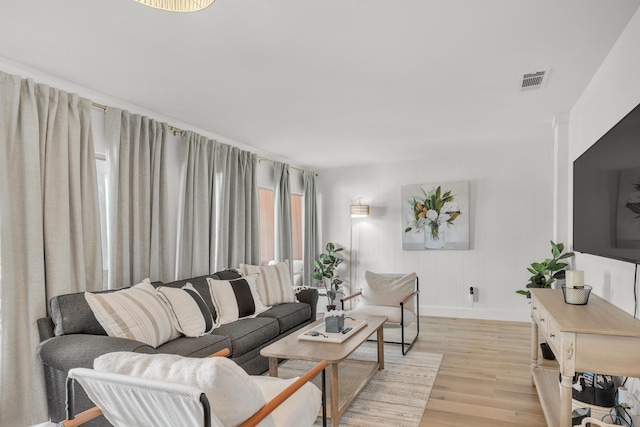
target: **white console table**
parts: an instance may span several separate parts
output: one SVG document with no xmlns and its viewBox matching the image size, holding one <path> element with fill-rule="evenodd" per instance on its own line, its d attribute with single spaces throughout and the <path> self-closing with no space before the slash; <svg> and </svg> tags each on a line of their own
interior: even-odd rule
<svg viewBox="0 0 640 427">
<path fill-rule="evenodd" d="M 588 305 L 573 305 L 565 303 L 560 289 L 531 289 L 532 345 L 531 351 L 532 361 L 532 384 L 536 387 L 548 427 L 571 427 L 572 397 L 572 382 L 575 372 L 588 372 L 619 376 L 640 377 L 640 321 L 591 292 Z M 559 388 L 558 370 L 540 366 L 538 362 L 538 335 L 539 331 L 546 339 L 558 361 L 562 380 Z"/>
</svg>

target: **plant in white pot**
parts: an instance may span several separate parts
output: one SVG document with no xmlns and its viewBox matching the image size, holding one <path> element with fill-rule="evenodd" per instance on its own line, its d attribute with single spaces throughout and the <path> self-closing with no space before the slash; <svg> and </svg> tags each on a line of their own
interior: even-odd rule
<svg viewBox="0 0 640 427">
<path fill-rule="evenodd" d="M 327 243 L 326 248 L 326 253 L 322 253 L 314 262 L 314 271 L 312 275 L 312 279 L 321 281 L 326 290 L 328 301 L 327 310 L 335 310 L 336 306 L 334 301 L 338 292 L 342 291 L 342 282 L 337 273 L 337 268 L 343 261 L 339 253 L 344 249 L 339 247 L 333 243 Z"/>
</svg>

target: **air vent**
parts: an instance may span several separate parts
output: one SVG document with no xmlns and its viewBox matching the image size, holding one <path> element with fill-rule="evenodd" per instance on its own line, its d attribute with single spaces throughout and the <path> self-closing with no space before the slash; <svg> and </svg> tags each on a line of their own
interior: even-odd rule
<svg viewBox="0 0 640 427">
<path fill-rule="evenodd" d="M 530 73 L 527 73 L 522 76 L 521 83 L 521 89 L 522 91 L 541 88 L 545 84 L 548 77 L 548 70 L 539 71 Z"/>
</svg>

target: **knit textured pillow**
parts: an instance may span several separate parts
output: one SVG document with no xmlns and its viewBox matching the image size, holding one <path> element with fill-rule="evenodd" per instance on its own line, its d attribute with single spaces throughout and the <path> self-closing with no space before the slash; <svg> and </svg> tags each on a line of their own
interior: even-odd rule
<svg viewBox="0 0 640 427">
<path fill-rule="evenodd" d="M 173 323 L 176 329 L 187 337 L 199 337 L 211 333 L 215 326 L 214 320 L 210 310 L 201 296 L 191 283 L 188 283 L 181 288 L 162 286 L 156 288 L 156 292 L 167 305 L 170 311 Z"/>
<path fill-rule="evenodd" d="M 264 266 L 260 266 L 241 264 L 240 267 L 244 275 L 258 274 L 257 284 L 257 288 L 264 304 L 269 306 L 282 303 L 290 303 L 296 301 L 294 291 L 292 286 L 289 265 L 289 260 L 274 265 Z"/>
<path fill-rule="evenodd" d="M 262 302 L 256 288 L 256 276 L 252 275 L 237 279 L 228 281 L 216 280 L 211 278 L 207 278 L 212 300 L 218 316 L 215 322 L 219 325 L 229 323 L 244 317 L 254 316 L 268 309 Z"/>
<path fill-rule="evenodd" d="M 180 335 L 172 323 L 171 316 L 167 307 L 156 294 L 155 289 L 146 278 L 142 283 L 126 289 L 112 293 L 96 294 L 85 292 L 85 298 L 96 318 L 109 336 L 131 339 L 151 345 L 155 348 L 171 340 L 176 338 Z"/>
</svg>

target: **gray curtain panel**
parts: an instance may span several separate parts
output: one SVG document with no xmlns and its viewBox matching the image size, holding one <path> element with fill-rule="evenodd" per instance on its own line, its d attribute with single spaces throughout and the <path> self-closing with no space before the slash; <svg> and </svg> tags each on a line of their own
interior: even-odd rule
<svg viewBox="0 0 640 427">
<path fill-rule="evenodd" d="M 68 93 L 0 72 L 0 258 L 1 266 L 0 289 L 0 391 L 0 425 L 32 425 L 48 419 L 43 375 L 40 363 L 35 356 L 39 338 L 35 320 L 46 315 L 48 298 L 58 294 L 102 288 L 102 267 L 97 182 L 91 124 L 91 101 Z"/>
<path fill-rule="evenodd" d="M 279 262 L 289 259 L 290 264 L 290 272 L 292 272 L 293 260 L 292 235 L 291 200 L 289 165 L 284 163 L 274 162 L 274 231 L 275 253 L 275 260 Z"/>
<path fill-rule="evenodd" d="M 176 273 L 176 279 L 194 277 L 215 272 L 215 199 L 214 164 L 215 149 L 218 143 L 203 136 L 188 131 L 183 134 L 180 144 L 181 162 L 182 166 L 181 175 L 181 189 L 178 227 Z"/>
<path fill-rule="evenodd" d="M 259 208 L 257 178 L 257 155 L 225 144 L 218 143 L 216 147 L 215 158 L 215 172 L 217 188 L 216 200 L 216 220 L 215 224 L 216 244 L 215 265 L 217 270 L 228 268 L 237 268 L 240 263 L 259 265 L 260 261 Z"/>
<path fill-rule="evenodd" d="M 315 178 L 315 172 L 311 171 L 305 170 L 303 174 L 304 186 L 304 207 L 303 230 L 303 264 L 304 272 L 303 284 L 307 286 L 313 286 L 313 281 L 312 276 L 314 269 L 314 261 L 320 253 L 320 237 L 318 231 L 318 213 Z"/>
<path fill-rule="evenodd" d="M 107 196 L 109 213 L 108 241 L 109 253 L 109 288 L 113 288 L 135 284 L 146 278 L 167 281 L 173 278 L 171 261 L 168 255 L 168 216 L 165 148 L 168 129 L 167 123 L 160 123 L 148 118 L 115 108 L 107 107 L 105 126 L 105 142 L 107 150 L 107 160 L 109 187 Z"/>
<path fill-rule="evenodd" d="M 191 277 L 210 273 L 227 268 L 237 268 L 240 263 L 259 264 L 259 212 L 257 178 L 257 155 L 217 142 L 191 132 L 185 132 L 181 141 L 181 197 L 177 254 L 176 278 Z"/>
</svg>

